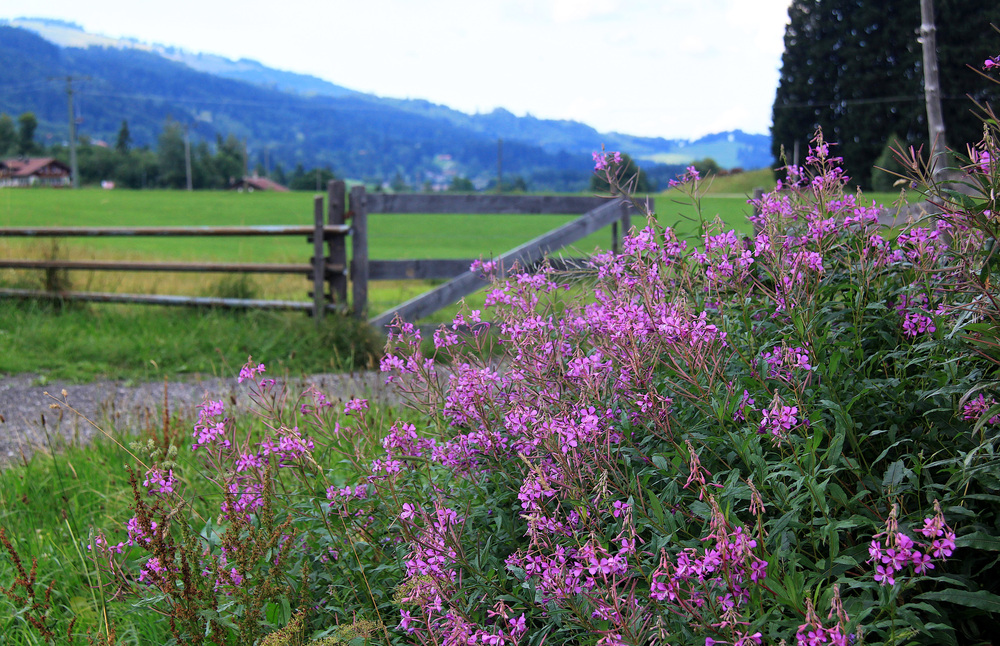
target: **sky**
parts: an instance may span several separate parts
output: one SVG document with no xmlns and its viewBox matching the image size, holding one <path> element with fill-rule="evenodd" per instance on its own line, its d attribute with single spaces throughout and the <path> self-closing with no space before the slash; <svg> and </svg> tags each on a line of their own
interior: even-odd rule
<svg viewBox="0 0 1000 646">
<path fill-rule="evenodd" d="M 500 106 L 520 116 L 581 121 L 603 132 L 688 139 L 733 129 L 769 134 L 773 98 L 777 86 L 789 0 L 301 0 L 222 2 L 218 0 L 174 0 L 164 3 L 145 0 L 48 0 L 40 4 L 0 0 L 0 18 L 43 17 L 75 22 L 90 32 L 225 56 L 232 59 L 249 58 L 275 68 L 312 75 L 349 88 L 386 97 L 424 99 L 468 113 L 488 112 Z"/>
</svg>

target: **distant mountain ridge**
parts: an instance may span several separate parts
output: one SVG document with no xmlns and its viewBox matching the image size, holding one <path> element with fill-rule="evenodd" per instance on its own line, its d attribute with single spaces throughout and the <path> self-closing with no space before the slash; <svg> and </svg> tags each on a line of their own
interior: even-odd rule
<svg viewBox="0 0 1000 646">
<path fill-rule="evenodd" d="M 709 156 L 723 167 L 760 168 L 771 164 L 769 136 L 734 132 L 715 134 L 693 141 L 638 137 L 617 133 L 601 133 L 580 122 L 519 117 L 503 109 L 474 116 L 423 100 L 385 98 L 358 92 L 312 76 L 273 69 L 251 60 L 234 61 L 218 56 L 90 34 L 70 22 L 20 18 L 0 27 L 0 55 L 6 64 L 0 71 L 0 111 L 12 114 L 32 110 L 40 120 L 39 135 L 66 137 L 65 89 L 44 79 L 67 75 L 90 76 L 77 91 L 83 113 L 82 133 L 110 141 L 125 118 L 138 145 L 153 145 L 167 117 L 189 125 L 195 136 L 208 141 L 230 134 L 247 139 L 249 148 L 272 164 L 331 165 L 338 174 L 389 180 L 398 174 L 414 184 L 442 170 L 442 158 L 447 158 L 449 171 L 484 181 L 496 173 L 496 139 L 504 139 L 504 172 L 535 177 L 562 178 L 590 176 L 589 152 L 601 147 L 629 152 L 649 171 L 657 164 L 680 165 Z"/>
</svg>

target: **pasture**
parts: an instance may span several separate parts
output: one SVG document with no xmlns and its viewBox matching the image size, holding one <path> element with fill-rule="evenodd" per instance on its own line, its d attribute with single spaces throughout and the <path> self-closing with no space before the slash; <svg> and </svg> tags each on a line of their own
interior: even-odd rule
<svg viewBox="0 0 1000 646">
<path fill-rule="evenodd" d="M 292 373 L 332 371 L 370 366 L 378 343 L 357 326 L 333 317 L 319 329 L 302 313 L 228 312 L 166 307 L 86 304 L 57 309 L 30 303 L 14 306 L 8 302 L 0 311 L 0 373 L 38 372 L 45 378 L 85 381 L 97 378 L 156 379 L 195 373 L 220 375 L 252 354 Z M 78 191 L 38 190 L 0 190 L 0 226 L 307 225 L 312 219 L 313 193 L 140 191 L 87 189 Z M 562 215 L 373 215 L 369 216 L 370 256 L 374 259 L 489 257 L 505 252 L 574 218 Z M 0 238 L 0 256 L 11 258 L 90 260 L 140 260 L 305 263 L 313 251 L 305 239 L 287 238 L 118 238 L 62 239 Z M 310 284 L 306 276 L 72 271 L 61 276 L 74 290 L 260 298 L 307 301 Z M 741 232 L 749 232 L 744 184 L 755 185 L 768 181 L 760 172 L 717 179 L 701 202 L 703 218 L 718 217 Z M 698 226 L 695 208 L 676 191 L 650 196 L 659 221 L 675 227 L 683 238 L 695 236 Z M 425 291 L 433 284 L 426 281 L 378 281 L 370 284 L 370 313 L 374 315 Z M 40 289 L 46 280 L 41 271 L 0 270 L 0 286 Z M 577 257 L 611 245 L 610 226 L 561 253 Z M 428 322 L 448 321 L 458 309 L 455 305 L 436 314 Z M 482 305 L 481 292 L 468 297 L 474 308 Z"/>
<path fill-rule="evenodd" d="M 257 193 L 157 191 L 90 191 L 3 191 L 0 195 L 0 226 L 81 226 L 306 225 L 312 221 L 312 193 Z M 472 258 L 497 255 L 571 220 L 573 215 L 507 215 L 487 216 L 370 214 L 369 219 L 371 259 Z M 140 260 L 297 263 L 307 262 L 312 250 L 304 239 L 292 238 L 134 238 L 105 238 L 101 239 L 0 239 L 0 255 L 11 258 L 57 258 L 77 260 Z M 195 295 L 227 295 L 234 290 L 232 278 L 219 274 L 188 274 L 93 272 L 76 271 L 67 276 L 76 290 Z M 306 301 L 309 284 L 304 276 L 257 275 L 242 282 L 240 287 L 258 297 Z M 375 314 L 426 290 L 428 284 L 418 281 L 386 281 L 371 284 L 370 311 Z M 659 220 L 689 235 L 697 229 L 693 206 L 679 202 L 671 193 L 652 197 Z M 734 227 L 746 232 L 746 199 L 736 193 L 703 198 L 703 213 L 710 218 L 717 214 Z M 581 241 L 564 255 L 582 255 L 611 246 L 611 233 L 609 228 Z M 0 282 L 9 286 L 37 287 L 39 272 L 0 269 Z"/>
<path fill-rule="evenodd" d="M 0 311 L 0 373 L 38 372 L 44 377 L 86 381 L 101 377 L 135 379 L 181 378 L 188 373 L 219 374 L 253 354 L 293 373 L 333 371 L 371 366 L 379 342 L 355 324 L 333 317 L 319 329 L 302 313 L 208 311 L 154 306 L 76 305 L 59 310 L 36 304 L 6 304 Z M 0 226 L 306 225 L 311 222 L 313 194 L 102 190 L 88 189 L 77 191 L 37 190 L 0 190 Z M 506 251 L 575 217 L 559 215 L 404 215 L 376 214 L 369 216 L 370 256 L 374 259 L 489 257 Z M 305 239 L 287 238 L 140 238 L 52 239 L 0 238 L 0 256 L 12 258 L 91 260 L 142 260 L 306 263 L 312 251 Z M 61 276 L 75 290 L 261 298 L 306 301 L 310 285 L 306 276 L 73 271 Z M 700 201 L 701 216 L 708 221 L 717 216 L 741 233 L 749 233 L 747 194 L 773 180 L 767 170 L 713 179 Z M 674 227 L 680 237 L 694 242 L 698 229 L 697 208 L 676 189 L 648 197 L 660 223 Z M 376 314 L 426 291 L 433 283 L 426 281 L 377 281 L 370 284 L 370 314 Z M 0 270 L 0 286 L 40 289 L 46 279 L 40 271 Z M 610 226 L 561 253 L 578 257 L 611 246 Z M 459 307 L 453 305 L 424 321 L 430 323 L 449 321 Z M 867 197 L 888 205 L 897 196 L 872 194 Z M 468 297 L 471 306 L 481 308 L 484 292 Z M 633 225 L 642 225 L 642 218 L 633 218 Z"/>
</svg>

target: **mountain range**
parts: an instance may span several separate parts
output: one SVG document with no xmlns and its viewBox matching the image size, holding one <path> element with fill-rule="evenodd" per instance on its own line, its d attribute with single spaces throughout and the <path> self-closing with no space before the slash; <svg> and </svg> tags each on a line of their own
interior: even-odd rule
<svg viewBox="0 0 1000 646">
<path fill-rule="evenodd" d="M 0 111 L 15 116 L 32 111 L 39 121 L 38 136 L 45 142 L 62 142 L 68 137 L 67 78 L 71 78 L 78 133 L 93 140 L 113 141 L 124 119 L 135 145 L 154 147 L 166 121 L 173 120 L 188 128 L 193 139 L 214 142 L 231 134 L 246 142 L 251 165 L 329 167 L 340 176 L 386 182 L 398 177 L 413 185 L 450 174 L 469 177 L 482 186 L 497 174 L 498 139 L 502 139 L 502 163 L 505 176 L 522 175 L 532 189 L 575 190 L 584 189 L 592 168 L 590 152 L 601 147 L 630 153 L 656 183 L 665 184 L 683 165 L 711 156 L 722 168 L 760 168 L 771 164 L 770 137 L 736 131 L 713 134 L 694 141 L 631 136 L 619 133 L 601 133 L 581 122 L 517 116 L 503 109 L 471 115 L 423 100 L 384 98 L 352 90 L 313 76 L 273 69 L 249 59 L 231 60 L 220 56 L 92 34 L 75 24 L 56 20 L 25 18 L 0 22 Z"/>
</svg>

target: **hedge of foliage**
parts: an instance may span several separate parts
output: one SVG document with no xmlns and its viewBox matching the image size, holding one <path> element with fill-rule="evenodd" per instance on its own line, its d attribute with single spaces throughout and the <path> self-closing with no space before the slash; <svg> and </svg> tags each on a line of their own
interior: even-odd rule
<svg viewBox="0 0 1000 646">
<path fill-rule="evenodd" d="M 1000 173 L 995 121 L 988 121 L 986 138 L 965 157 L 963 185 L 926 186 L 942 214 L 895 232 L 878 225 L 878 206 L 845 190 L 847 178 L 820 134 L 813 140 L 805 165 L 756 203 L 755 236 L 743 238 L 705 221 L 701 241 L 683 241 L 652 219 L 625 241 L 621 255 L 597 255 L 588 271 L 515 273 L 481 262 L 496 278 L 484 312 L 467 311 L 434 334 L 431 357 L 417 330 L 405 324 L 392 336 L 382 369 L 406 391 L 419 414 L 390 424 L 374 462 L 366 442 L 383 427 L 362 399 L 336 405 L 314 390 L 294 401 L 250 362 L 242 372 L 272 433 L 252 444 L 219 402 L 206 402 L 194 435 L 200 452 L 226 496 L 216 520 L 191 515 L 170 462 L 162 462 L 135 479 L 135 515 L 123 536 L 98 536 L 93 545 L 110 576 L 145 605 L 165 612 L 177 643 L 262 644 L 404 643 L 435 644 L 724 644 L 991 643 L 1000 624 L 1000 546 L 997 382 L 996 195 Z M 328 468 L 338 455 L 358 466 L 357 480 L 343 482 Z M 619 179 L 610 153 L 597 164 L 613 186 Z M 696 197 L 700 180 L 693 170 L 680 183 Z M 449 357 L 450 369 L 438 369 L 437 354 Z"/>
</svg>

